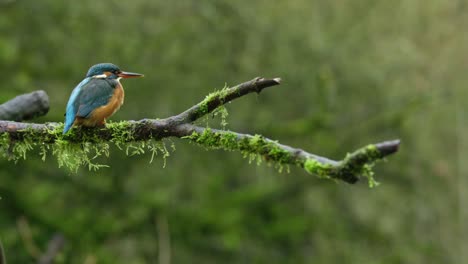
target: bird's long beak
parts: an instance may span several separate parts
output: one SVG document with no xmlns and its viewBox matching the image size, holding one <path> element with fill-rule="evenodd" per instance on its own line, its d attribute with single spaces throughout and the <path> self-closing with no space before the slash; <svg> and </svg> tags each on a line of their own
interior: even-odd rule
<svg viewBox="0 0 468 264">
<path fill-rule="evenodd" d="M 132 78 L 141 77 L 145 76 L 143 74 L 128 72 L 120 72 L 118 75 L 119 77 L 124 78 Z"/>
</svg>

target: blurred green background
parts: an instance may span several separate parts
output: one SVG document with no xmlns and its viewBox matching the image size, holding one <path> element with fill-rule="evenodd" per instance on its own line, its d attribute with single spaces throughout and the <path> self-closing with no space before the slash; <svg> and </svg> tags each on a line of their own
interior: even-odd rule
<svg viewBox="0 0 468 264">
<path fill-rule="evenodd" d="M 62 234 L 66 239 L 65 246 L 55 259 L 56 263 L 436 263 L 462 263 L 468 260 L 468 166 L 465 160 L 468 155 L 467 73 L 468 67 L 468 2 L 464 0 L 348 0 L 232 1 L 228 0 L 176 1 L 148 0 L 118 1 L 0 0 L 0 102 L 37 89 L 45 89 L 50 96 L 51 108 L 49 114 L 32 122 L 62 122 L 65 106 L 72 89 L 84 76 L 90 66 L 99 62 L 113 62 L 125 70 L 144 73 L 146 78 L 125 81 L 126 103 L 111 120 L 162 118 L 181 112 L 215 89 L 249 80 L 256 76 L 283 77 L 283 85 L 235 101 L 227 106 L 230 113 L 228 129 L 246 133 L 258 133 L 317 154 L 339 159 L 354 148 L 387 139 L 402 138 L 401 152 L 376 167 L 377 179 L 383 184 L 371 190 L 364 181 L 353 185 L 318 179 L 297 168 L 281 173 L 269 166 L 251 164 L 238 153 L 206 150 L 181 140 L 173 140 L 176 147 L 164 169 L 161 157 L 149 164 L 150 155 L 128 157 L 121 151 L 113 148 L 110 158 L 101 160 L 111 166 L 95 173 L 82 169 L 76 174 L 58 166 L 53 156 L 44 162 L 35 154 L 16 164 L 0 160 L 0 235 L 9 263 L 36 263 L 54 234 Z"/>
</svg>

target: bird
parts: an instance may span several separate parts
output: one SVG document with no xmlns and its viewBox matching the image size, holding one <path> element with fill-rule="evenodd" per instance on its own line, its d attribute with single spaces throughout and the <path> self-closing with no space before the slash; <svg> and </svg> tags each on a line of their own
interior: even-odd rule
<svg viewBox="0 0 468 264">
<path fill-rule="evenodd" d="M 63 132 L 65 134 L 74 126 L 97 127 L 101 127 L 105 126 L 106 119 L 113 115 L 121 106 L 124 101 L 124 91 L 120 81 L 123 78 L 143 77 L 143 74 L 123 71 L 116 65 L 111 63 L 100 63 L 90 67 L 85 77 L 73 90 L 66 106 L 65 121 Z"/>
</svg>

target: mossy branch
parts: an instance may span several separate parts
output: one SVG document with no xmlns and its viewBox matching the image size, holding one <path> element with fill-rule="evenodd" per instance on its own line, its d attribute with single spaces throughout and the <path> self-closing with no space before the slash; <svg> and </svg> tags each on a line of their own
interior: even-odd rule
<svg viewBox="0 0 468 264">
<path fill-rule="evenodd" d="M 385 157 L 398 151 L 400 141 L 396 140 L 373 144 L 367 146 L 359 149 L 348 155 L 341 161 L 337 161 L 309 153 L 303 150 L 278 143 L 278 142 L 259 135 L 240 134 L 235 132 L 199 127 L 191 125 L 177 126 L 182 134 L 189 134 L 189 136 L 183 137 L 201 145 L 207 148 L 218 149 L 222 149 L 232 151 L 240 151 L 243 155 L 251 160 L 256 159 L 260 162 L 261 158 L 267 161 L 272 162 L 281 169 L 285 165 L 295 165 L 303 168 L 309 173 L 325 178 L 331 178 L 341 180 L 350 183 L 354 183 L 358 181 L 359 177 L 363 176 L 368 178 L 370 186 L 374 186 L 376 183 L 373 178 L 371 167 L 375 162 Z"/>
<path fill-rule="evenodd" d="M 266 88 L 280 84 L 280 78 L 270 79 L 257 78 L 230 88 L 224 88 L 209 95 L 202 101 L 189 109 L 177 115 L 163 119 L 146 119 L 138 121 L 124 121 L 116 123 L 108 123 L 106 128 L 76 128 L 66 135 L 62 135 L 63 123 L 34 124 L 9 121 L 0 121 L 0 147 L 8 158 L 13 159 L 20 157 L 25 157 L 26 152 L 36 146 L 40 146 L 43 159 L 49 150 L 58 157 L 60 163 L 76 169 L 81 165 L 87 165 L 91 168 L 98 168 L 103 165 L 93 165 L 91 156 L 108 155 L 108 142 L 112 142 L 120 148 L 126 145 L 127 153 L 129 152 L 128 144 L 141 144 L 132 147 L 137 154 L 143 152 L 142 148 L 146 147 L 154 152 L 163 152 L 165 158 L 168 154 L 164 145 L 152 144 L 150 140 L 159 141 L 166 138 L 175 137 L 189 140 L 210 149 L 222 149 L 232 151 L 239 151 L 251 160 L 266 161 L 274 164 L 281 170 L 283 166 L 294 165 L 304 168 L 307 172 L 322 177 L 336 179 L 350 183 L 354 183 L 362 176 L 368 177 L 370 185 L 374 185 L 371 167 L 375 162 L 397 151 L 400 144 L 399 140 L 388 141 L 363 147 L 349 154 L 342 161 L 336 161 L 285 145 L 259 135 L 251 135 L 197 126 L 191 123 L 218 109 L 223 105 L 235 99 L 252 92 L 258 93 Z"/>
<path fill-rule="evenodd" d="M 180 124 L 185 123 L 189 123 L 194 121 L 213 111 L 220 106 L 235 99 L 252 92 L 260 93 L 264 89 L 270 87 L 275 86 L 280 84 L 281 80 L 280 78 L 268 79 L 257 77 L 252 80 L 238 85 L 231 88 L 223 88 L 223 89 L 210 94 L 201 102 L 195 105 L 189 109 L 178 115 L 173 118 Z"/>
</svg>

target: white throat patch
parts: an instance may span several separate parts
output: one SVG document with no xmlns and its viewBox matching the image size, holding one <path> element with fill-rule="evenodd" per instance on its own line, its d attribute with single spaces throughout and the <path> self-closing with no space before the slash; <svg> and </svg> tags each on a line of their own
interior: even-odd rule
<svg viewBox="0 0 468 264">
<path fill-rule="evenodd" d="M 95 78 L 98 79 L 101 78 L 107 78 L 107 75 L 106 74 L 102 74 L 100 75 L 96 75 L 91 78 Z"/>
</svg>

